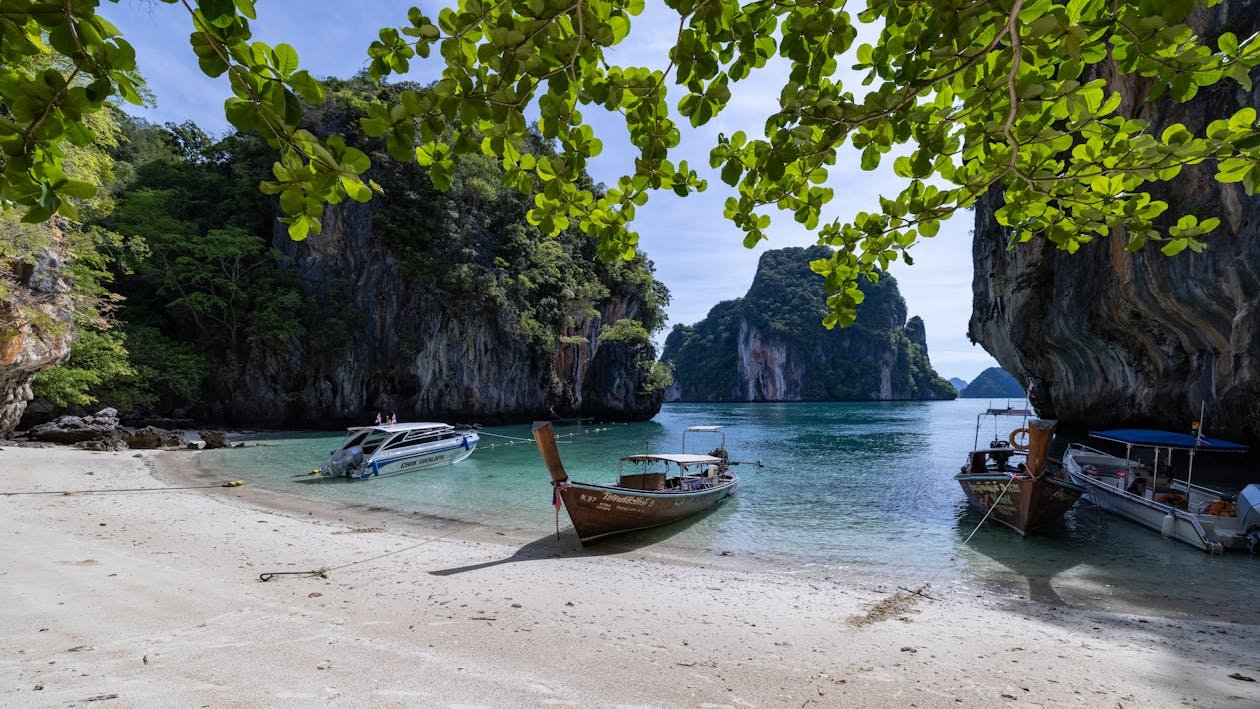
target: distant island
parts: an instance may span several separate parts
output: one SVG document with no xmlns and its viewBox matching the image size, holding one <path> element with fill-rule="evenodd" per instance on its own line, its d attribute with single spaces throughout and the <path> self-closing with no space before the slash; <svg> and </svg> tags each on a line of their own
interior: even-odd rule
<svg viewBox="0 0 1260 709">
<path fill-rule="evenodd" d="M 1025 398 L 1026 394 L 1023 387 L 1013 375 L 999 367 L 992 367 L 983 371 L 969 384 L 959 390 L 959 398 Z"/>
<path fill-rule="evenodd" d="M 959 392 L 961 392 L 968 385 L 967 381 L 957 377 L 948 378 L 948 382 Z"/>
<path fill-rule="evenodd" d="M 865 299 L 859 308 L 857 322 L 849 328 L 825 329 L 821 323 L 826 311 L 823 282 L 810 269 L 811 261 L 828 258 L 831 252 L 824 246 L 771 250 L 762 255 L 753 281 L 745 297 L 716 304 L 705 319 L 693 325 L 676 325 L 665 342 L 662 361 L 673 368 L 674 382 L 666 391 L 666 401 L 846 401 L 943 400 L 957 397 L 953 387 L 934 371 L 928 357 L 923 320 L 915 316 L 907 321 L 907 308 L 892 275 L 881 274 L 877 283 L 862 282 Z"/>
</svg>

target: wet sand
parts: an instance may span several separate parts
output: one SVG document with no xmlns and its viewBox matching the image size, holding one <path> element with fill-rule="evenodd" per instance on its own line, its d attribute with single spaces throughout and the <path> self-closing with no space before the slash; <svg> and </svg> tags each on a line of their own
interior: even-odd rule
<svg viewBox="0 0 1260 709">
<path fill-rule="evenodd" d="M 869 578 L 828 577 L 744 564 L 738 559 L 684 558 L 649 547 L 580 551 L 570 536 L 501 534 L 491 526 L 375 512 L 368 508 L 330 508 L 247 486 L 156 492 L 0 496 L 0 645 L 0 702 L 8 706 L 273 706 L 319 702 L 337 706 L 543 705 L 734 706 L 1039 706 L 1254 706 L 1260 703 L 1260 684 L 1229 676 L 1260 678 L 1260 635 L 1252 624 L 1086 610 L 962 587 L 928 590 L 931 601 Z M 2 448 L 0 490 L 11 492 L 215 485 L 219 480 L 196 470 L 189 453 L 95 453 L 63 448 Z M 323 575 L 278 575 L 263 583 L 260 573 L 318 571 Z"/>
</svg>

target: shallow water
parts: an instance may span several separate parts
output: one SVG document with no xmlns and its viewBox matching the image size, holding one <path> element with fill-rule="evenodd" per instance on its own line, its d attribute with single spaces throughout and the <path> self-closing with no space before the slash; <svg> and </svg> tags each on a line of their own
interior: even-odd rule
<svg viewBox="0 0 1260 709">
<path fill-rule="evenodd" d="M 979 399 L 945 402 L 749 404 L 672 404 L 649 423 L 557 427 L 561 456 L 570 475 L 577 480 L 609 480 L 616 474 L 616 458 L 636 452 L 678 452 L 685 427 L 703 424 L 723 425 L 732 459 L 742 461 L 740 491 L 734 499 L 693 522 L 623 536 L 618 549 L 648 546 L 676 556 L 724 555 L 788 572 L 835 576 L 855 574 L 913 588 L 932 578 L 935 590 L 944 587 L 1090 608 L 1200 616 L 1250 622 L 1260 620 L 1250 601 L 1260 579 L 1260 561 L 1245 554 L 1213 557 L 1082 504 L 1068 513 L 1062 526 L 1025 539 L 996 524 L 975 529 L 981 517 L 971 512 L 954 477 L 976 439 L 976 414 L 990 403 Z M 316 500 L 363 505 L 386 515 L 425 515 L 487 525 L 515 539 L 537 540 L 555 532 L 549 477 L 531 439 L 529 425 L 484 428 L 481 445 L 470 458 L 456 465 L 366 482 L 311 482 L 304 476 L 340 442 L 341 434 L 293 434 L 260 439 L 257 446 L 203 453 L 197 465 L 270 489 Z M 1007 418 L 996 432 L 989 422 L 980 438 L 1004 437 L 1020 420 Z M 715 438 L 689 439 L 689 452 L 707 452 Z"/>
</svg>

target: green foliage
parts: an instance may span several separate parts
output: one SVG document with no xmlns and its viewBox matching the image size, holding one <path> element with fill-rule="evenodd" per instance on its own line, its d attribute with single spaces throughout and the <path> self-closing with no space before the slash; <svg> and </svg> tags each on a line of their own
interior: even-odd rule
<svg viewBox="0 0 1260 709">
<path fill-rule="evenodd" d="M 683 196 L 708 186 L 688 164 L 669 158 L 682 139 L 677 117 L 698 128 L 722 114 L 737 83 L 776 60 L 789 68 L 778 108 L 766 118 L 764 136 L 720 135 L 709 161 L 734 190 L 725 213 L 743 232 L 748 247 L 766 238 L 770 206 L 787 213 L 836 253 L 815 267 L 827 286 L 828 325 L 852 323 L 861 300 L 860 279 L 910 257 L 908 249 L 991 188 L 1003 191 L 1005 205 L 996 216 L 1018 242 L 1041 237 L 1070 252 L 1094 238 L 1123 228 L 1132 251 L 1157 240 L 1166 254 L 1201 249 L 1217 222 L 1188 214 L 1160 220 L 1168 205 L 1149 196 L 1148 184 L 1172 179 L 1188 166 L 1214 163 L 1217 180 L 1240 183 L 1252 195 L 1260 182 L 1260 132 L 1251 107 L 1220 118 L 1197 134 L 1181 124 L 1157 127 L 1119 113 L 1122 97 L 1098 77 L 1113 70 L 1147 92 L 1134 100 L 1186 101 L 1214 85 L 1249 87 L 1260 51 L 1257 36 L 1200 38 L 1185 23 L 1191 12 L 1220 0 L 1109 2 L 1102 0 L 954 0 L 932 3 L 871 0 L 854 16 L 845 3 L 739 3 L 734 0 L 671 3 L 678 29 L 660 69 L 614 65 L 608 52 L 629 37 L 643 0 L 589 0 L 578 2 L 461 0 L 432 17 L 412 7 L 404 27 L 383 27 L 367 52 L 372 80 L 407 72 L 415 61 L 441 62 L 443 75 L 433 86 L 369 102 L 360 127 L 397 160 L 415 160 L 439 191 L 455 183 L 461 156 L 484 154 L 503 166 L 505 184 L 531 197 L 528 221 L 548 235 L 576 226 L 597 238 L 600 256 L 634 258 L 637 236 L 628 226 L 653 191 L 667 189 Z M 140 101 L 133 51 L 90 2 L 10 1 L 0 16 L 0 148 L 4 156 L 0 200 L 24 206 L 31 221 L 74 212 L 72 199 L 90 196 L 92 187 L 63 170 L 64 144 L 87 145 L 94 137 L 82 119 L 115 98 Z M 369 199 L 379 186 L 362 178 L 372 161 L 342 136 L 319 137 L 301 126 L 301 102 L 320 102 L 324 89 L 300 67 L 293 47 L 252 40 L 253 0 L 200 0 L 191 9 L 193 51 L 207 76 L 227 75 L 232 92 L 224 111 L 235 128 L 258 133 L 280 153 L 263 190 L 279 197 L 289 232 L 295 240 L 320 231 L 325 203 Z M 874 169 L 890 153 L 906 188 L 846 223 L 823 218 L 834 192 L 826 182 L 847 143 L 864 169 Z M 621 116 L 636 152 L 633 169 L 604 191 L 579 179 L 603 145 L 583 114 L 601 109 Z M 543 140 L 558 147 L 553 155 L 528 151 L 527 115 L 535 116 Z M 858 91 L 835 78 L 842 60 L 867 74 Z M 862 24 L 881 28 L 876 43 L 854 46 Z M 667 82 L 682 89 L 675 107 L 666 97 Z"/>
<path fill-rule="evenodd" d="M 635 345 L 642 345 L 650 343 L 650 333 L 637 321 L 629 319 L 622 319 L 610 324 L 605 325 L 601 330 L 597 339 L 599 343 L 612 342 L 623 343 Z"/>
<path fill-rule="evenodd" d="M 666 363 L 661 361 L 651 362 L 648 376 L 644 384 L 641 389 L 641 393 L 649 396 L 667 389 L 673 382 L 673 367 Z"/>
<path fill-rule="evenodd" d="M 34 396 L 46 398 L 57 406 L 86 405 L 98 401 L 93 391 L 135 374 L 128 360 L 124 336 L 119 331 L 103 329 L 86 324 L 81 324 L 76 329 L 75 340 L 68 360 L 38 373 L 31 384 Z"/>
</svg>

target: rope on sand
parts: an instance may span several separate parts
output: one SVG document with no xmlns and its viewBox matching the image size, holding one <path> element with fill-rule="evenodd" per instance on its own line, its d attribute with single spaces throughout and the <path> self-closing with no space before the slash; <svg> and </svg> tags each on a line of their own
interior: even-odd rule
<svg viewBox="0 0 1260 709">
<path fill-rule="evenodd" d="M 459 523 L 449 531 L 426 539 L 406 547 L 334 566 L 324 566 L 314 570 L 265 572 L 259 575 L 259 581 L 267 582 L 280 575 L 291 575 L 310 578 L 326 578 L 330 572 L 374 561 L 413 550 L 420 547 L 446 538 L 460 531 L 465 531 L 482 527 L 488 527 L 501 521 L 503 513 L 512 511 L 534 503 L 534 501 L 523 499 L 516 504 L 497 509 L 493 514 L 487 514 L 474 521 L 455 520 Z"/>
<path fill-rule="evenodd" d="M 0 492 L 4 496 L 29 495 L 60 495 L 95 494 L 138 492 L 160 492 L 228 487 L 240 487 L 245 483 L 241 480 L 232 480 L 214 484 L 191 486 L 165 487 L 153 488 L 101 489 L 40 491 L 26 491 Z"/>
</svg>

